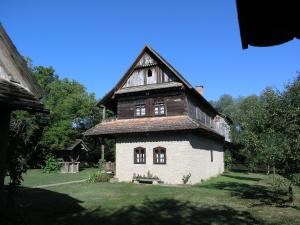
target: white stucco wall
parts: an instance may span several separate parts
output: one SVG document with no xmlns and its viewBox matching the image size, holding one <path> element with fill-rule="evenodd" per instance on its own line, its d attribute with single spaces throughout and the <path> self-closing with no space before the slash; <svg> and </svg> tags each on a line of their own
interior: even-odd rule
<svg viewBox="0 0 300 225">
<path fill-rule="evenodd" d="M 222 143 L 216 141 L 206 137 L 202 137 L 199 135 L 188 133 L 179 133 L 177 134 L 167 134 L 135 135 L 119 137 L 116 140 L 116 177 L 121 181 L 132 181 L 133 174 L 146 175 L 149 170 L 154 175 L 158 176 L 164 183 L 175 184 L 181 184 L 183 175 L 191 174 L 190 183 L 193 184 L 217 175 L 224 171 L 223 150 Z M 154 148 L 159 146 L 166 148 L 166 164 L 156 165 L 158 164 L 153 164 L 153 148 Z M 141 147 L 146 148 L 146 164 L 134 164 L 134 148 Z M 213 152 L 213 162 L 211 162 L 211 149 Z"/>
</svg>

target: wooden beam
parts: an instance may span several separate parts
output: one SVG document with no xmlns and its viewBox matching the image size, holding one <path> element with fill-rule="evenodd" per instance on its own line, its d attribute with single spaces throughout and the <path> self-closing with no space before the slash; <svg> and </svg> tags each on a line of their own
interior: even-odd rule
<svg viewBox="0 0 300 225">
<path fill-rule="evenodd" d="M 105 149 L 104 144 L 101 144 L 101 160 L 105 160 L 104 153 Z"/>
<path fill-rule="evenodd" d="M 10 116 L 11 112 L 8 110 L 1 110 L 0 113 L 1 122 L 0 125 L 0 210 L 2 211 L 5 207 L 4 185 L 4 181 L 6 173 L 7 163 L 7 152 L 8 144 L 9 132 Z"/>
<path fill-rule="evenodd" d="M 106 108 L 107 107 L 103 106 L 102 116 L 102 120 L 105 120 L 106 118 Z"/>
</svg>

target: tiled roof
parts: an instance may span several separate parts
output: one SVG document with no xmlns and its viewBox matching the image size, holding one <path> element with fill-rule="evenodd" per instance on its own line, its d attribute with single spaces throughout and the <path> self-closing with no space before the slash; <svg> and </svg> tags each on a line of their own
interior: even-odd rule
<svg viewBox="0 0 300 225">
<path fill-rule="evenodd" d="M 155 117 L 145 118 L 127 119 L 123 119 L 107 122 L 103 122 L 88 130 L 83 134 L 89 136 L 113 135 L 117 134 L 138 133 L 152 132 L 165 131 L 169 131 L 192 130 L 201 130 L 221 136 L 213 130 L 190 118 L 190 117 L 184 115 L 184 116 Z"/>
<path fill-rule="evenodd" d="M 4 79 L 0 79 L 0 107 L 8 108 L 12 110 L 24 110 L 44 112 L 49 112 L 44 107 L 42 103 L 29 91 L 18 84 L 8 81 Z"/>
</svg>

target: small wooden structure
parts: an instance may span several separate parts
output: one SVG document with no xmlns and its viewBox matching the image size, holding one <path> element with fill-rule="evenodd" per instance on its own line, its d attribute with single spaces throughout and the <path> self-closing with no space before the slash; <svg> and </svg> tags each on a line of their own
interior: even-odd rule
<svg viewBox="0 0 300 225">
<path fill-rule="evenodd" d="M 63 173 L 77 173 L 79 172 L 79 168 L 80 162 L 60 162 L 61 167 L 60 172 Z"/>
<path fill-rule="evenodd" d="M 60 161 L 61 167 L 61 172 L 64 173 L 75 173 L 79 172 L 79 169 L 80 161 L 86 160 L 88 155 L 89 149 L 82 139 L 77 139 L 71 143 L 66 149 L 57 151 L 57 155 L 61 162 Z"/>
</svg>

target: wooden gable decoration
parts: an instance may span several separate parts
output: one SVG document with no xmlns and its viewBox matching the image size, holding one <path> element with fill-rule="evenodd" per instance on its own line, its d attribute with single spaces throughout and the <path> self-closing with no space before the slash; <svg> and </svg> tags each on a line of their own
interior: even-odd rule
<svg viewBox="0 0 300 225">
<path fill-rule="evenodd" d="M 138 62 L 133 66 L 133 71 L 128 76 L 126 81 L 121 88 L 127 88 L 145 85 L 151 85 L 164 83 L 168 82 L 177 81 L 177 80 L 170 70 L 162 68 L 162 63 L 150 56 L 151 53 L 147 53 L 145 52 L 140 58 Z"/>
</svg>

